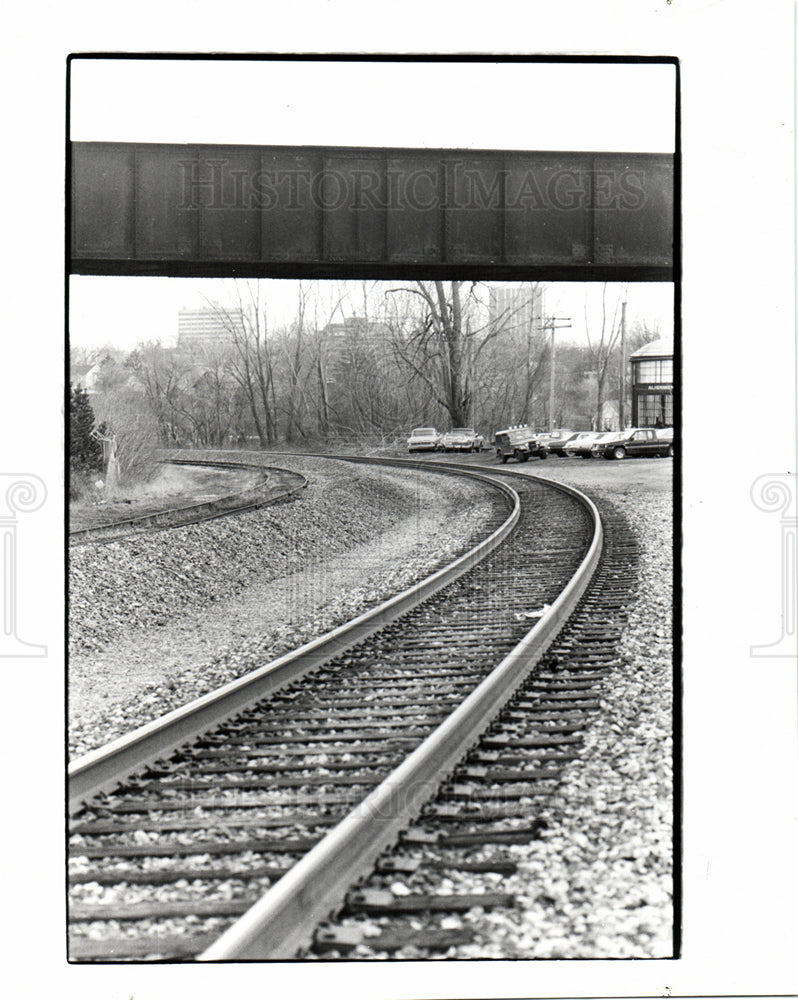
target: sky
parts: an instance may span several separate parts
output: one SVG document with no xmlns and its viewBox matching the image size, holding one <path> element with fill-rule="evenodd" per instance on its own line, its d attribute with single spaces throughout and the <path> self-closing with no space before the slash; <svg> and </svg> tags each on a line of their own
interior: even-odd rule
<svg viewBox="0 0 798 1000">
<path fill-rule="evenodd" d="M 187 142 L 319 145 L 355 145 L 457 148 L 673 152 L 675 71 L 670 64 L 548 64 L 384 62 L 225 62 L 173 60 L 75 60 L 71 65 L 71 137 L 73 141 Z"/>
<path fill-rule="evenodd" d="M 70 281 L 70 346 L 77 348 L 95 348 L 109 345 L 128 351 L 141 342 L 159 341 L 165 346 L 173 346 L 177 341 L 179 309 L 184 308 L 201 308 L 216 300 L 222 305 L 235 304 L 233 279 L 71 276 Z M 592 335 L 601 323 L 601 283 L 550 283 L 546 285 L 544 304 L 545 314 L 571 321 L 571 328 L 562 329 L 558 336 L 560 342 L 585 343 L 585 308 Z M 673 285 L 669 283 L 609 283 L 607 291 L 608 312 L 612 310 L 623 290 L 627 288 L 627 325 L 630 329 L 636 321 L 646 322 L 649 327 L 657 326 L 663 335 L 673 333 Z M 294 316 L 298 290 L 296 281 L 262 279 L 262 299 L 266 303 L 269 326 L 273 328 L 289 324 Z M 354 305 L 346 310 L 346 316 L 356 313 L 360 291 L 360 282 L 352 282 Z"/>
</svg>

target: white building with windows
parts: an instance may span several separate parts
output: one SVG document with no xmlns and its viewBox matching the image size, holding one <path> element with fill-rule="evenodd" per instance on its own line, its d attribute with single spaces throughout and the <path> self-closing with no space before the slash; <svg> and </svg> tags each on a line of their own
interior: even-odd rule
<svg viewBox="0 0 798 1000">
<path fill-rule="evenodd" d="M 238 323 L 241 328 L 241 319 L 234 312 L 226 313 L 210 307 L 196 309 L 181 308 L 178 315 L 178 350 L 194 351 L 198 348 L 215 348 L 229 346 L 233 343 L 234 324 Z"/>
<path fill-rule="evenodd" d="M 664 337 L 645 345 L 631 355 L 630 360 L 632 376 L 632 427 L 672 427 L 674 418 L 673 403 L 674 374 L 673 367 L 673 338 Z"/>
</svg>

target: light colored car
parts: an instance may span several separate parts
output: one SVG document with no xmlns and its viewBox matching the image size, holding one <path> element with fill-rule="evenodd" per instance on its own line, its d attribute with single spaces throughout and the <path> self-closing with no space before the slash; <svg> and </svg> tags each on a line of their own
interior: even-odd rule
<svg viewBox="0 0 798 1000">
<path fill-rule="evenodd" d="M 562 456 L 564 452 L 567 442 L 575 436 L 576 432 L 569 429 L 559 428 L 539 435 L 538 439 L 541 445 L 546 449 L 549 454 Z"/>
<path fill-rule="evenodd" d="M 484 444 L 484 438 L 472 428 L 457 427 L 444 434 L 442 440 L 441 445 L 445 451 L 476 451 L 481 452 Z"/>
<path fill-rule="evenodd" d="M 592 458 L 591 449 L 593 444 L 598 442 L 607 436 L 607 432 L 600 432 L 590 431 L 588 432 L 581 432 L 576 435 L 566 443 L 564 452 L 566 456 L 573 457 Z"/>
<path fill-rule="evenodd" d="M 435 451 L 440 448 L 441 436 L 435 428 L 425 427 L 420 427 L 412 430 L 407 442 L 409 452 L 420 451 Z"/>
</svg>

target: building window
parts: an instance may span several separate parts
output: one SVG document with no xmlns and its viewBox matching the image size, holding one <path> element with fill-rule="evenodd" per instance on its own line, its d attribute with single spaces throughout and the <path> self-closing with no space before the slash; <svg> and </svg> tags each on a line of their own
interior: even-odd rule
<svg viewBox="0 0 798 1000">
<path fill-rule="evenodd" d="M 637 425 L 644 427 L 664 427 L 673 425 L 673 397 L 671 393 L 650 393 L 640 392 L 637 397 Z"/>
<path fill-rule="evenodd" d="M 636 368 L 635 381 L 638 384 L 653 383 L 672 383 L 673 379 L 673 363 L 672 359 L 656 359 L 634 362 Z"/>
</svg>

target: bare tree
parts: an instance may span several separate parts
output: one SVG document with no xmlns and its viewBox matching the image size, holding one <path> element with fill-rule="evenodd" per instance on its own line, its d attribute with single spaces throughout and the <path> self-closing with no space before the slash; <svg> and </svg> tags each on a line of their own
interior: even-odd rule
<svg viewBox="0 0 798 1000">
<path fill-rule="evenodd" d="M 658 339 L 662 336 L 659 323 L 644 317 L 635 321 L 632 325 L 627 335 L 627 348 L 630 353 L 633 353 L 641 347 Z"/>
<path fill-rule="evenodd" d="M 314 312 L 313 331 L 309 346 L 311 367 L 314 374 L 315 384 L 313 395 L 316 413 L 316 428 L 319 435 L 325 439 L 329 436 L 335 423 L 336 407 L 334 398 L 335 374 L 334 369 L 337 350 L 332 345 L 331 326 L 336 316 L 343 319 L 343 308 L 349 294 L 344 283 L 334 282 L 324 284 L 325 296 L 322 300 L 321 288 L 315 282 L 313 300 Z"/>
<path fill-rule="evenodd" d="M 277 436 L 274 372 L 275 361 L 268 335 L 266 304 L 262 299 L 260 282 L 245 281 L 244 288 L 236 279 L 235 284 L 236 304 L 229 308 L 214 302 L 208 302 L 223 326 L 230 334 L 233 347 L 230 357 L 230 373 L 244 393 L 261 447 L 266 447 L 276 442 Z"/>
<path fill-rule="evenodd" d="M 183 419 L 186 435 L 194 446 L 223 447 L 231 438 L 239 439 L 243 432 L 242 408 L 239 387 L 230 373 L 228 351 L 213 348 L 203 352 L 203 356 L 185 374 L 183 390 L 179 398 L 178 409 Z"/>
<path fill-rule="evenodd" d="M 160 343 L 147 343 L 139 345 L 126 359 L 125 366 L 142 389 L 157 426 L 159 439 L 162 446 L 177 445 L 181 444 L 179 402 L 185 367 L 175 355 L 173 351 L 163 348 Z"/>
<path fill-rule="evenodd" d="M 490 366 L 487 361 L 491 346 L 496 339 L 514 329 L 512 321 L 522 307 L 508 308 L 499 316 L 488 316 L 477 294 L 478 283 L 472 282 L 466 290 L 463 282 L 417 281 L 412 288 L 391 289 L 392 294 L 403 293 L 417 304 L 407 309 L 405 317 L 395 317 L 393 347 L 397 360 L 425 385 L 432 398 L 449 416 L 454 425 L 469 425 L 474 421 L 475 407 L 484 383 L 483 378 Z M 531 367 L 525 390 L 528 398 L 534 380 Z M 513 373 L 519 361 L 516 356 L 509 362 Z M 493 363 L 498 363 L 502 352 L 493 352 Z"/>
<path fill-rule="evenodd" d="M 542 423 L 549 394 L 545 389 L 548 354 L 538 306 L 530 307 L 541 287 L 531 283 L 494 294 L 488 286 L 474 282 L 300 282 L 294 318 L 279 329 L 268 328 L 264 283 L 236 281 L 231 305 L 210 304 L 229 336 L 229 348 L 202 359 L 156 345 L 141 345 L 128 362 L 124 377 L 133 376 L 155 424 L 160 445 L 179 443 L 215 446 L 256 432 L 262 448 L 272 446 L 279 438 L 392 436 L 412 425 L 478 424 L 483 431 L 513 422 Z M 619 300 L 613 308 L 606 285 L 584 301 L 589 345 L 564 356 L 555 384 L 557 412 L 571 414 L 584 425 L 594 405 L 584 372 L 592 367 L 599 387 L 592 424 L 601 424 L 610 379 L 617 374 Z M 635 348 L 634 328 L 628 341 Z"/>
<path fill-rule="evenodd" d="M 602 288 L 601 307 L 601 325 L 598 334 L 594 333 L 592 337 L 588 320 L 587 289 L 585 295 L 585 326 L 592 365 L 596 373 L 597 385 L 597 398 L 594 425 L 596 430 L 602 430 L 602 416 L 604 405 L 605 386 L 611 359 L 621 331 L 617 316 L 623 295 L 617 296 L 612 318 L 608 326 L 607 304 L 606 300 L 607 284 L 605 281 Z"/>
<path fill-rule="evenodd" d="M 412 317 L 409 331 L 394 330 L 393 345 L 397 358 L 425 384 L 438 404 L 447 411 L 455 425 L 466 425 L 471 419 L 471 397 L 469 343 L 464 335 L 461 296 L 461 282 L 451 282 L 448 294 L 442 281 L 428 282 L 417 281 L 414 288 L 404 288 L 400 290 L 417 297 L 420 306 Z"/>
<path fill-rule="evenodd" d="M 301 280 L 298 284 L 297 315 L 291 330 L 292 336 L 291 340 L 285 333 L 281 341 L 287 369 L 286 420 L 285 438 L 289 442 L 304 434 L 299 416 L 299 411 L 302 404 L 302 373 L 306 358 L 305 344 L 306 338 L 306 314 L 309 291 Z"/>
</svg>

